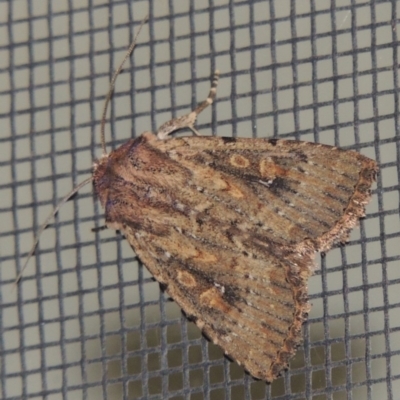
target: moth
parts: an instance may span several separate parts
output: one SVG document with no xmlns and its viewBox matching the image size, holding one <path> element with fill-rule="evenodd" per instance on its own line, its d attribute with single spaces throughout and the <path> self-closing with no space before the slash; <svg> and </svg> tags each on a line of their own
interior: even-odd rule
<svg viewBox="0 0 400 400">
<path fill-rule="evenodd" d="M 156 133 L 146 132 L 107 154 L 105 147 L 104 128 L 107 105 L 122 66 L 133 50 L 136 37 L 112 80 L 103 113 L 102 130 L 103 156 L 94 162 L 93 176 L 81 185 L 91 181 L 104 209 L 107 226 L 122 232 L 139 258 L 190 319 L 194 321 L 204 334 L 254 377 L 270 382 L 287 366 L 302 338 L 302 325 L 309 313 L 307 282 L 315 267 L 315 253 L 330 250 L 334 243 L 347 241 L 350 231 L 364 214 L 378 167 L 374 161 L 358 153 L 320 144 L 286 140 L 191 136 L 172 139 L 169 135 L 179 129 L 188 128 L 198 135 L 194 125 L 198 114 L 214 102 L 219 77 L 216 71 L 208 98 L 188 114 L 172 120 L 161 126 Z"/>
</svg>

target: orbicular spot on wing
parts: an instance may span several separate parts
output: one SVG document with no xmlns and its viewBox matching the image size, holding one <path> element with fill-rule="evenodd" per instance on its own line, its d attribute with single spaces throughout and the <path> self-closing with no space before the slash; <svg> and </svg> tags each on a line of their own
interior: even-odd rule
<svg viewBox="0 0 400 400">
<path fill-rule="evenodd" d="M 239 168 L 246 168 L 250 165 L 250 161 L 245 157 L 241 155 L 237 154 L 235 154 L 230 157 L 229 161 L 232 166 Z"/>
<path fill-rule="evenodd" d="M 197 286 L 197 282 L 195 277 L 190 273 L 189 272 L 180 270 L 180 271 L 177 272 L 177 279 L 179 282 L 179 283 L 188 288 L 192 288 Z"/>
</svg>

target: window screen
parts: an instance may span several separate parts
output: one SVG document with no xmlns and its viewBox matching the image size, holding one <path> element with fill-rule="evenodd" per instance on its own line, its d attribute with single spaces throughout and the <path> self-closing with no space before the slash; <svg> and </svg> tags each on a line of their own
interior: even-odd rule
<svg viewBox="0 0 400 400">
<path fill-rule="evenodd" d="M 282 399 L 395 399 L 400 390 L 400 265 L 399 166 L 400 156 L 398 74 L 398 1 L 331 0 L 292 1 L 186 0 L 0 1 L 0 6 L 0 167 L 1 214 L 0 235 L 0 397 L 4 399 Z M 17 288 L 13 283 L 28 254 L 35 232 L 58 202 L 78 183 L 89 177 L 93 160 L 100 156 L 99 133 L 102 108 L 112 72 L 119 64 L 143 17 L 151 15 L 139 38 L 137 48 L 118 79 L 106 128 L 108 150 L 176 116 L 187 112 L 207 96 L 213 71 L 217 68 L 221 71 L 216 103 L 200 115 L 197 126 L 204 135 L 298 139 L 353 149 L 376 160 L 381 168 L 365 218 L 352 233 L 348 245 L 334 249 L 320 259 L 319 267 L 309 286 L 312 309 L 304 330 L 304 345 L 300 347 L 287 372 L 270 385 L 252 379 L 237 364 L 224 358 L 221 349 L 203 339 L 199 330 L 182 316 L 180 308 L 163 293 L 121 235 L 103 228 L 104 214 L 89 184 L 66 204 L 43 234 L 35 254 Z"/>
</svg>

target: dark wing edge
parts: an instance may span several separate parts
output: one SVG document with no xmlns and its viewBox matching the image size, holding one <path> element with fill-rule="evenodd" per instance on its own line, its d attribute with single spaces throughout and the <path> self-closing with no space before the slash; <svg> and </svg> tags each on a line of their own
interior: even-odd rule
<svg viewBox="0 0 400 400">
<path fill-rule="evenodd" d="M 288 258 L 288 265 L 286 269 L 286 278 L 292 288 L 293 298 L 295 304 L 295 308 L 293 314 L 293 320 L 288 332 L 288 334 L 281 349 L 278 353 L 269 370 L 262 379 L 271 382 L 280 375 L 282 371 L 288 368 L 290 359 L 295 355 L 297 348 L 303 343 L 303 337 L 302 326 L 307 321 L 309 312 L 311 308 L 308 296 L 308 279 L 315 269 L 314 254 L 312 251 L 302 255 L 298 254 L 294 254 Z"/>
<path fill-rule="evenodd" d="M 264 371 L 256 370 L 250 368 L 243 362 L 228 351 L 225 351 L 225 355 L 232 358 L 236 363 L 240 365 L 253 377 L 270 383 L 280 376 L 282 372 L 289 368 L 289 362 L 296 352 L 298 347 L 303 343 L 303 337 L 302 326 L 306 321 L 311 307 L 308 298 L 308 291 L 307 282 L 310 271 L 314 270 L 314 255 L 310 253 L 306 255 L 293 255 L 288 259 L 288 263 L 286 267 L 286 277 L 288 282 L 291 286 L 294 303 L 293 319 L 283 344 L 272 361 L 268 369 Z M 218 334 L 208 325 L 205 325 L 201 319 L 195 319 L 194 321 L 203 334 L 215 344 L 220 346 Z M 184 310 L 186 306 L 177 301 L 178 305 Z M 260 351 L 262 346 L 260 343 Z"/>
<path fill-rule="evenodd" d="M 354 191 L 342 216 L 331 229 L 320 237 L 311 241 L 307 239 L 296 245 L 295 252 L 303 253 L 311 249 L 320 252 L 328 251 L 336 242 L 344 243 L 348 241 L 350 232 L 355 226 L 359 225 L 359 220 L 365 216 L 365 210 L 366 206 L 369 202 L 371 195 L 371 187 L 379 170 L 377 163 L 373 160 L 363 156 L 357 152 L 355 155 L 362 160 L 362 165 L 360 169 L 359 178 L 354 188 Z"/>
</svg>

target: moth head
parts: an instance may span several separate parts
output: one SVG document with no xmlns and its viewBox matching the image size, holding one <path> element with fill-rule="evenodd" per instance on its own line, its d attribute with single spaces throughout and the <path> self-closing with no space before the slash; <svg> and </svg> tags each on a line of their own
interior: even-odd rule
<svg viewBox="0 0 400 400">
<path fill-rule="evenodd" d="M 99 198 L 102 205 L 104 206 L 107 198 L 110 184 L 110 176 L 107 172 L 107 168 L 109 159 L 109 154 L 103 154 L 100 159 L 94 161 L 93 166 L 93 182 L 94 190 L 96 194 Z"/>
</svg>

